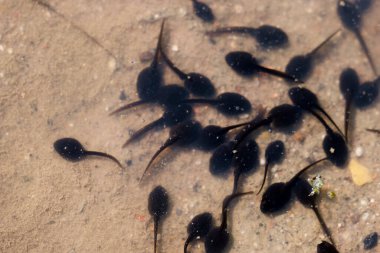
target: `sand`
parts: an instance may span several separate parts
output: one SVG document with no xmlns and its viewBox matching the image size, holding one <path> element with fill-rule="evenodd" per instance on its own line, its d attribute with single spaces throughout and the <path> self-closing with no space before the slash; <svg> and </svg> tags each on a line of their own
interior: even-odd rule
<svg viewBox="0 0 380 253">
<path fill-rule="evenodd" d="M 135 84 L 139 71 L 147 65 L 154 49 L 162 18 L 166 16 L 165 46 L 169 55 L 182 70 L 205 73 L 215 84 L 218 92 L 235 91 L 244 94 L 254 105 L 269 108 L 282 103 L 290 103 L 286 90 L 290 87 L 281 80 L 265 75 L 251 79 L 243 79 L 232 72 L 224 62 L 224 55 L 233 50 L 251 51 L 265 65 L 282 70 L 291 56 L 309 51 L 341 25 L 336 13 L 336 2 L 331 0 L 311 1 L 274 1 L 240 0 L 208 1 L 218 19 L 214 25 L 205 24 L 193 15 L 191 1 L 168 0 L 48 1 L 63 17 L 29 0 L 0 0 L 0 252 L 153 252 L 153 227 L 147 208 L 147 196 L 153 187 L 160 184 L 168 190 L 171 203 L 170 213 L 163 222 L 159 232 L 159 252 L 181 252 L 186 234 L 186 225 L 194 215 L 204 211 L 211 211 L 219 224 L 222 199 L 232 190 L 232 174 L 225 178 L 216 178 L 208 172 L 209 153 L 188 149 L 175 149 L 165 156 L 163 167 L 154 169 L 154 174 L 139 186 L 138 181 L 149 159 L 168 136 L 168 129 L 151 132 L 140 142 L 121 148 L 132 132 L 162 115 L 162 109 L 157 106 L 142 107 L 122 115 L 111 117 L 107 115 L 119 106 L 137 99 Z M 349 169 L 338 169 L 326 163 L 308 174 L 311 177 L 319 173 L 324 177 L 326 189 L 333 190 L 337 196 L 333 201 L 322 196 L 320 209 L 335 238 L 340 252 L 363 252 L 362 240 L 368 234 L 379 230 L 380 188 L 380 163 L 378 152 L 380 136 L 366 132 L 364 128 L 380 128 L 378 102 L 375 106 L 357 113 L 352 131 L 351 156 L 368 169 L 373 178 L 373 182 L 358 186 L 354 184 Z M 230 216 L 230 230 L 233 236 L 231 252 L 316 252 L 316 245 L 325 238 L 313 213 L 298 203 L 294 203 L 286 213 L 272 217 L 263 215 L 259 209 L 261 196 L 246 196 L 235 204 Z M 343 121 L 344 100 L 339 91 L 339 73 L 346 67 L 356 68 L 362 81 L 375 79 L 353 33 L 343 29 L 341 33 L 322 51 L 313 74 L 306 85 L 319 96 L 322 105 L 342 127 Z M 272 182 L 287 180 L 298 170 L 324 155 L 321 146 L 325 130 L 308 115 L 297 135 L 265 134 L 258 139 L 262 158 L 266 144 L 278 138 L 286 142 L 287 158 L 281 165 L 276 165 L 272 171 Z M 231 25 L 259 26 L 263 24 L 271 24 L 285 29 L 290 39 L 290 45 L 282 50 L 261 51 L 253 39 L 236 36 L 220 37 L 213 45 L 203 33 L 214 26 Z M 76 137 L 88 149 L 108 152 L 119 158 L 127 168 L 123 173 L 113 162 L 95 158 L 72 164 L 58 156 L 52 145 L 55 140 L 63 137 Z M 365 16 L 362 30 L 375 61 L 379 67 L 380 1 L 376 1 Z M 254 116 L 257 110 L 241 118 L 225 118 L 210 107 L 196 107 L 196 118 L 205 125 L 210 123 L 224 125 L 240 122 Z M 258 190 L 263 173 L 262 165 L 259 170 L 245 179 L 241 191 Z M 167 83 L 181 83 L 178 78 L 166 69 L 165 79 Z M 194 244 L 190 252 L 203 252 L 203 244 Z M 122 90 L 125 94 L 125 100 L 118 99 Z M 368 252 L 380 252 L 378 247 Z"/>
</svg>

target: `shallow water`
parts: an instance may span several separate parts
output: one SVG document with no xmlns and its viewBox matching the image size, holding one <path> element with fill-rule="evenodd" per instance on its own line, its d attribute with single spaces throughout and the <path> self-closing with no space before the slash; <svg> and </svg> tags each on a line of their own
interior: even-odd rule
<svg viewBox="0 0 380 253">
<path fill-rule="evenodd" d="M 2 0 L 0 4 L 0 204 L 0 252 L 153 252 L 153 227 L 147 208 L 148 193 L 159 183 L 168 190 L 172 209 L 160 228 L 159 252 L 181 252 L 186 235 L 186 226 L 192 217 L 204 211 L 211 211 L 219 224 L 222 200 L 232 189 L 233 177 L 215 178 L 208 171 L 209 153 L 188 149 L 174 149 L 164 155 L 162 166 L 153 168 L 153 174 L 139 186 L 138 181 L 150 157 L 168 137 L 168 129 L 151 132 L 139 142 L 120 148 L 132 132 L 160 116 L 163 111 L 157 106 L 144 106 L 118 116 L 107 116 L 110 112 L 123 104 L 137 100 L 135 84 L 139 71 L 147 65 L 154 49 L 162 17 L 167 18 L 164 44 L 169 56 L 182 70 L 202 72 L 215 83 L 218 93 L 229 91 L 239 92 L 249 98 L 255 108 L 262 106 L 268 109 L 282 103 L 291 103 L 286 93 L 289 87 L 284 81 L 264 74 L 251 79 L 242 79 L 225 64 L 224 57 L 230 51 L 243 50 L 251 52 L 267 66 L 282 70 L 289 59 L 296 54 L 308 52 L 334 31 L 342 26 L 336 14 L 336 2 L 331 0 L 311 1 L 258 1 L 254 0 L 228 1 L 208 1 L 218 19 L 214 25 L 204 24 L 193 13 L 190 1 L 168 0 L 48 1 L 62 16 L 27 0 Z M 374 181 L 362 186 L 354 185 L 348 168 L 338 169 L 326 163 L 309 173 L 310 178 L 320 173 L 325 181 L 325 190 L 333 190 L 337 196 L 333 201 L 323 197 L 320 206 L 321 212 L 332 232 L 340 252 L 364 252 L 362 241 L 370 232 L 379 231 L 380 189 L 380 162 L 378 154 L 380 135 L 367 132 L 365 128 L 380 128 L 378 100 L 373 107 L 357 112 L 351 134 L 350 156 L 369 169 Z M 229 220 L 233 241 L 230 252 L 316 252 L 316 245 L 325 238 L 313 213 L 298 203 L 294 203 L 288 211 L 275 217 L 262 215 L 259 208 L 261 196 L 245 196 L 235 204 Z M 339 91 L 339 76 L 343 68 L 351 67 L 357 70 L 362 81 L 375 79 L 353 33 L 343 30 L 322 50 L 313 74 L 305 85 L 318 95 L 322 105 L 342 128 L 343 122 L 344 101 Z M 321 146 L 325 131 L 313 117 L 306 116 L 301 129 L 293 136 L 263 132 L 257 140 L 263 157 L 266 144 L 278 138 L 286 143 L 287 159 L 272 169 L 271 183 L 287 180 L 301 168 L 324 155 Z M 235 25 L 257 26 L 268 23 L 283 28 L 290 38 L 289 46 L 281 50 L 262 51 L 252 38 L 236 36 L 219 37 L 213 45 L 203 33 L 214 26 Z M 112 161 L 92 158 L 76 164 L 60 158 L 53 150 L 53 143 L 56 139 L 68 136 L 78 138 L 87 149 L 109 152 L 120 159 L 126 167 L 124 174 Z M 362 31 L 375 62 L 378 66 L 380 23 L 380 1 L 376 1 L 363 18 Z M 196 117 L 204 125 L 211 124 L 230 125 L 254 117 L 256 111 L 239 118 L 226 118 L 210 107 L 195 107 Z M 259 170 L 245 179 L 241 191 L 258 191 L 264 170 L 262 165 Z M 166 83 L 180 83 L 179 79 L 166 68 L 165 73 Z M 204 252 L 202 243 L 191 246 L 191 252 Z M 118 99 L 122 90 L 127 98 L 123 101 Z M 95 38 L 97 43 L 86 35 L 83 31 Z M 378 247 L 368 252 L 379 252 Z"/>
</svg>

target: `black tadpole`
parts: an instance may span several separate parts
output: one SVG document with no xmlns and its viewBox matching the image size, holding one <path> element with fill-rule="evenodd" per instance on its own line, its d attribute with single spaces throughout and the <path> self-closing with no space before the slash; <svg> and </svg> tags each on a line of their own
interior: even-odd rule
<svg viewBox="0 0 380 253">
<path fill-rule="evenodd" d="M 241 175 L 253 172 L 258 167 L 259 161 L 259 147 L 255 140 L 249 139 L 242 142 L 234 151 L 234 157 L 233 164 L 235 168 L 234 172 L 234 176 L 233 187 L 232 193 L 236 193 L 238 189 L 238 185 Z"/>
<path fill-rule="evenodd" d="M 133 133 L 129 140 L 123 145 L 123 148 L 127 146 L 129 144 L 136 141 L 141 138 L 148 132 L 153 129 L 157 127 L 170 126 L 168 127 L 174 126 L 188 119 L 190 119 L 193 113 L 193 110 L 191 106 L 186 104 L 180 104 L 175 107 L 165 111 L 162 117 L 150 123 Z"/>
<path fill-rule="evenodd" d="M 169 198 L 166 189 L 161 186 L 156 186 L 149 195 L 148 202 L 148 209 L 150 214 L 153 218 L 154 224 L 154 253 L 156 253 L 157 243 L 157 238 L 159 222 L 160 222 L 162 218 L 168 214 L 169 204 Z"/>
<path fill-rule="evenodd" d="M 158 91 L 158 96 L 156 103 L 162 106 L 166 109 L 169 109 L 174 107 L 178 105 L 180 101 L 189 97 L 189 92 L 184 88 L 178 85 L 174 84 L 170 84 L 170 85 L 161 86 Z M 154 103 L 151 101 L 138 100 L 130 103 L 119 108 L 115 110 L 109 114 L 110 116 L 119 113 L 133 108 L 145 104 Z"/>
<path fill-rule="evenodd" d="M 162 21 L 161 29 L 159 37 L 156 48 L 154 57 L 150 65 L 142 70 L 139 74 L 137 80 L 137 91 L 139 98 L 143 101 L 156 101 L 159 88 L 162 86 L 163 80 L 163 73 L 160 65 L 158 61 L 159 59 L 159 55 L 163 33 L 165 20 Z"/>
<path fill-rule="evenodd" d="M 227 228 L 227 216 L 229 208 L 230 202 L 236 198 L 241 197 L 248 194 L 253 194 L 253 192 L 249 191 L 251 192 L 237 193 L 229 195 L 225 198 L 223 202 L 222 213 L 222 220 L 221 225 L 213 228 L 208 233 L 205 238 L 205 247 L 206 253 L 222 253 L 227 247 L 229 243 L 230 239 L 230 234 Z"/>
<path fill-rule="evenodd" d="M 290 89 L 289 88 L 288 94 L 293 103 L 294 104 L 309 112 L 314 116 L 323 124 L 327 131 L 332 131 L 331 129 L 323 119 L 322 117 L 318 115 L 316 111 L 318 111 L 328 118 L 328 120 L 332 123 L 342 136 L 344 136 L 343 132 L 340 129 L 334 121 L 326 111 L 322 108 L 316 95 L 312 92 L 306 88 L 300 87 L 294 87 Z"/>
<path fill-rule="evenodd" d="M 309 182 L 304 179 L 300 177 L 296 180 L 295 187 L 294 185 L 293 190 L 298 200 L 306 207 L 312 209 L 316 216 L 322 228 L 322 229 L 326 236 L 331 242 L 335 247 L 335 243 L 334 241 L 331 233 L 324 220 L 319 211 L 317 203 L 317 194 L 312 194 L 313 189 Z"/>
<path fill-rule="evenodd" d="M 265 169 L 264 174 L 263 181 L 259 190 L 257 194 L 258 195 L 261 191 L 262 190 L 266 180 L 268 169 L 269 171 L 269 166 L 273 164 L 279 163 L 284 159 L 285 155 L 285 146 L 283 142 L 279 140 L 276 141 L 272 142 L 267 146 L 267 147 L 265 151 Z"/>
<path fill-rule="evenodd" d="M 322 243 L 318 244 L 317 247 L 317 253 L 339 253 L 339 252 L 333 245 L 326 241 L 322 241 Z"/>
<path fill-rule="evenodd" d="M 262 199 L 260 205 L 260 209 L 262 213 L 267 214 L 272 214 L 277 212 L 281 210 L 290 202 L 292 189 L 296 183 L 296 179 L 309 169 L 321 162 L 327 160 L 327 157 L 316 161 L 310 164 L 301 170 L 296 174 L 287 182 L 281 182 L 275 183 L 269 186 L 262 195 Z"/>
<path fill-rule="evenodd" d="M 377 69 L 368 49 L 367 45 L 360 31 L 362 13 L 360 9 L 357 5 L 349 1 L 345 0 L 339 0 L 337 6 L 337 12 L 342 22 L 345 27 L 353 32 L 357 38 L 360 44 L 362 49 L 366 56 L 375 75 L 378 75 Z"/>
<path fill-rule="evenodd" d="M 229 53 L 225 56 L 225 60 L 228 66 L 234 71 L 241 76 L 246 77 L 251 77 L 261 72 L 287 80 L 296 83 L 303 83 L 303 81 L 299 80 L 288 74 L 284 72 L 263 66 L 259 64 L 257 59 L 247 52 L 241 51 L 235 51 Z"/>
<path fill-rule="evenodd" d="M 213 226 L 214 221 L 213 220 L 212 214 L 208 212 L 205 212 L 195 216 L 190 222 L 187 227 L 188 238 L 186 240 L 184 244 L 184 253 L 187 253 L 187 249 L 189 244 L 194 240 L 197 239 L 203 240 L 204 238 L 209 232 Z"/>
<path fill-rule="evenodd" d="M 54 142 L 54 148 L 57 153 L 62 157 L 67 160 L 72 162 L 76 162 L 80 161 L 84 159 L 88 156 L 95 156 L 104 157 L 109 159 L 115 162 L 120 168 L 124 169 L 120 162 L 113 156 L 106 153 L 95 151 L 87 151 L 79 141 L 73 138 L 61 138 L 63 139 L 59 139 Z"/>
<path fill-rule="evenodd" d="M 212 97 L 214 96 L 216 92 L 213 83 L 205 76 L 201 74 L 193 72 L 189 73 L 186 73 L 181 70 L 177 67 L 175 65 L 168 57 L 164 51 L 161 46 L 160 50 L 162 57 L 169 67 L 184 83 L 185 88 L 191 93 L 196 96 L 203 97 Z"/>
<path fill-rule="evenodd" d="M 346 142 L 348 141 L 348 133 L 349 123 L 351 112 L 351 106 L 354 99 L 357 94 L 359 87 L 360 83 L 359 78 L 356 71 L 354 69 L 350 68 L 345 68 L 347 69 L 343 70 L 340 76 L 340 90 L 346 102 L 345 107 L 345 112 L 344 123 L 345 121 L 344 130 L 344 134 Z"/>
<path fill-rule="evenodd" d="M 198 137 L 201 130 L 201 125 L 197 121 L 191 120 L 187 120 L 177 125 L 170 130 L 169 138 L 166 141 L 153 156 L 145 169 L 143 174 L 140 179 L 140 183 L 144 177 L 148 170 L 155 160 L 160 154 L 162 152 L 167 148 L 175 144 L 176 145 L 184 147 L 189 145 L 196 141 Z"/>
<path fill-rule="evenodd" d="M 252 37 L 256 39 L 260 47 L 266 49 L 273 49 L 283 47 L 288 43 L 288 37 L 286 33 L 281 29 L 273 26 L 268 25 L 264 25 L 257 28 L 240 26 L 224 27 L 218 28 L 214 30 L 206 32 L 206 34 L 212 37 L 224 34 L 236 34 L 247 35 Z"/>
<path fill-rule="evenodd" d="M 306 81 L 307 79 L 310 75 L 313 69 L 313 63 L 315 56 L 320 49 L 326 44 L 328 43 L 333 36 L 337 34 L 340 30 L 337 30 L 310 52 L 306 54 L 294 56 L 288 63 L 285 69 L 285 73 L 286 73 L 291 76 L 292 76 L 296 79 Z"/>
<path fill-rule="evenodd" d="M 200 1 L 196 0 L 192 0 L 194 12 L 197 16 L 205 22 L 210 23 L 214 22 L 215 18 L 211 8 L 206 4 Z"/>
<path fill-rule="evenodd" d="M 187 99 L 183 100 L 183 103 L 192 104 L 208 104 L 214 106 L 221 113 L 226 116 L 235 116 L 246 113 L 250 112 L 252 108 L 250 101 L 246 98 L 238 93 L 227 92 L 219 95 L 215 98 L 197 98 Z"/>
</svg>

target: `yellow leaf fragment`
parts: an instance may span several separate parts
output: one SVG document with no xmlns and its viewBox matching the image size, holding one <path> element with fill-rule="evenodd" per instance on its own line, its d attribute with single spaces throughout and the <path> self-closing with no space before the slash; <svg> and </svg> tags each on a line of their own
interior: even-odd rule
<svg viewBox="0 0 380 253">
<path fill-rule="evenodd" d="M 351 173 L 351 175 L 353 182 L 357 185 L 361 186 L 367 183 L 372 182 L 373 179 L 371 174 L 368 168 L 364 166 L 354 159 L 351 159 L 348 166 Z"/>
</svg>

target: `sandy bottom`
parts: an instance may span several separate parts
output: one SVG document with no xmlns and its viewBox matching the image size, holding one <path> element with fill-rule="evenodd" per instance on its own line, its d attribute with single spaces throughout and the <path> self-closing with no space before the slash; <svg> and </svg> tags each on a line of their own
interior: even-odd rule
<svg viewBox="0 0 380 253">
<path fill-rule="evenodd" d="M 152 132 L 139 142 L 122 149 L 122 145 L 131 133 L 162 115 L 162 108 L 155 106 L 142 107 L 120 116 L 108 117 L 110 111 L 125 103 L 136 100 L 136 78 L 140 70 L 149 64 L 149 57 L 154 49 L 162 17 L 166 17 L 165 46 L 169 55 L 182 70 L 204 73 L 214 82 L 218 92 L 237 91 L 248 97 L 255 107 L 262 106 L 267 108 L 290 102 L 287 96 L 288 85 L 281 80 L 265 75 L 250 79 L 243 79 L 232 72 L 225 63 L 224 56 L 232 50 L 243 50 L 251 52 L 267 66 L 282 70 L 291 56 L 309 51 L 341 25 L 336 13 L 336 2 L 331 0 L 309 1 L 302 0 L 286 1 L 231 0 L 209 1 L 218 21 L 213 25 L 204 24 L 193 15 L 191 1 L 170 0 L 48 1 L 63 17 L 29 0 L 0 0 L 0 252 L 153 252 L 153 227 L 147 208 L 147 197 L 153 187 L 160 184 L 168 190 L 172 207 L 159 232 L 159 252 L 181 252 L 186 235 L 186 225 L 194 215 L 206 211 L 211 211 L 219 224 L 222 199 L 231 191 L 233 177 L 215 178 L 208 172 L 208 160 L 211 154 L 189 149 L 175 149 L 165 157 L 163 166 L 154 168 L 154 173 L 140 186 L 138 181 L 149 159 L 169 135 L 167 129 Z M 335 238 L 341 252 L 363 252 L 362 240 L 369 233 L 379 231 L 380 199 L 380 160 L 378 153 L 380 136 L 366 132 L 364 128 L 380 128 L 378 103 L 373 107 L 357 112 L 351 135 L 351 156 L 370 171 L 373 181 L 362 186 L 354 185 L 349 169 L 337 169 L 327 163 L 309 173 L 310 178 L 320 172 L 324 178 L 326 189 L 336 192 L 336 198 L 332 201 L 323 196 L 319 207 Z M 274 217 L 265 216 L 259 211 L 260 196 L 252 195 L 241 199 L 230 214 L 229 227 L 233 237 L 231 252 L 316 252 L 316 245 L 325 238 L 313 213 L 298 203 L 294 203 L 288 211 Z M 306 85 L 317 94 L 323 106 L 342 127 L 343 121 L 344 101 L 339 92 L 338 80 L 342 69 L 349 66 L 356 69 L 363 81 L 375 79 L 354 35 L 344 29 L 321 53 L 313 74 Z M 263 133 L 258 140 L 263 158 L 264 148 L 271 140 L 280 139 L 286 143 L 287 159 L 272 169 L 272 182 L 287 180 L 297 171 L 314 160 L 324 156 L 321 145 L 325 129 L 308 115 L 298 133 L 292 136 Z M 282 50 L 262 51 L 253 39 L 235 36 L 220 37 L 213 45 L 203 33 L 214 26 L 231 25 L 259 26 L 263 24 L 271 24 L 285 29 L 290 39 L 290 45 Z M 127 168 L 123 174 L 113 162 L 95 158 L 78 163 L 67 162 L 54 152 L 52 144 L 56 139 L 69 136 L 77 138 L 89 149 L 109 152 L 119 158 Z M 376 1 L 363 19 L 363 35 L 379 67 L 380 1 Z M 210 107 L 196 107 L 196 118 L 205 125 L 211 123 L 223 126 L 252 118 L 257 110 L 240 118 L 225 118 Z M 263 174 L 263 166 L 244 180 L 242 190 L 258 190 Z M 166 69 L 165 78 L 167 83 L 180 83 L 179 79 Z M 193 244 L 191 252 L 203 252 L 203 244 Z M 96 39 L 102 47 L 79 30 L 78 27 Z M 126 96 L 124 101 L 119 99 L 122 90 Z M 380 252 L 378 247 L 368 252 Z"/>
</svg>

